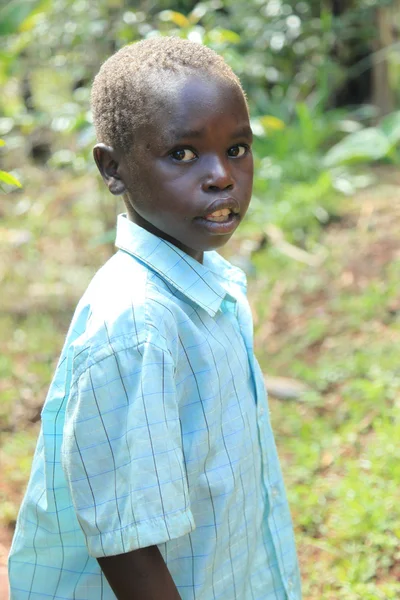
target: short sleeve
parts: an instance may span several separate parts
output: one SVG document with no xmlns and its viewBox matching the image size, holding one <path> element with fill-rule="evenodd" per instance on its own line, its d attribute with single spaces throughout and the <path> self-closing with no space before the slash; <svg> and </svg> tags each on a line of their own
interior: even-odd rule
<svg viewBox="0 0 400 600">
<path fill-rule="evenodd" d="M 186 534 L 195 528 L 189 504 L 188 488 L 183 457 L 181 432 L 174 375 L 174 366 L 171 354 L 151 343 L 145 342 L 135 347 L 119 350 L 86 369 L 72 389 L 66 410 L 62 449 L 62 463 L 77 517 L 85 536 L 89 554 L 98 557 L 120 554 L 140 548 L 163 543 Z"/>
</svg>

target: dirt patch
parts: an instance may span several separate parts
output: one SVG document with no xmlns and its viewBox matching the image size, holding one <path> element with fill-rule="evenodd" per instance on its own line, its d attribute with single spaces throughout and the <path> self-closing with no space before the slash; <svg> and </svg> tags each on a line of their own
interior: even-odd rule
<svg viewBox="0 0 400 600">
<path fill-rule="evenodd" d="M 318 269 L 311 267 L 290 287 L 280 282 L 276 284 L 269 301 L 269 318 L 261 322 L 256 341 L 262 346 L 267 340 L 270 353 L 275 354 L 285 347 L 289 337 L 291 343 L 303 340 L 308 334 L 311 340 L 301 349 L 302 357 L 311 363 L 319 359 L 321 347 L 336 343 L 334 338 L 342 333 L 335 312 L 335 300 L 340 299 L 354 299 L 371 285 L 378 287 L 386 281 L 388 271 L 400 258 L 400 176 L 382 168 L 377 175 L 386 177 L 389 182 L 360 192 L 350 200 L 344 218 L 338 223 L 334 223 L 326 228 L 320 244 L 326 249 L 330 272 L 325 272 L 324 263 Z M 385 331 L 385 323 L 400 312 L 400 294 L 394 294 L 387 306 L 381 306 L 370 322 L 371 328 L 374 322 L 382 335 Z M 314 275 L 319 279 L 319 286 L 309 292 L 304 287 L 304 279 Z M 319 322 L 320 330 L 312 334 L 306 331 L 311 319 Z M 353 331 L 354 340 L 361 335 L 360 341 L 362 345 L 362 334 Z"/>
</svg>

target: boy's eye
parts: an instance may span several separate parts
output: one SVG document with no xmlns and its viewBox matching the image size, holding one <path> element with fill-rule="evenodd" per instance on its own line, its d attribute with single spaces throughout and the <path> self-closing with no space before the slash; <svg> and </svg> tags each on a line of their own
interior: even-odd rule
<svg viewBox="0 0 400 600">
<path fill-rule="evenodd" d="M 228 151 L 228 156 L 235 158 L 238 158 L 244 155 L 249 150 L 248 146 L 241 144 L 237 144 L 239 145 L 232 146 Z"/>
<path fill-rule="evenodd" d="M 180 162 L 189 162 L 195 159 L 196 158 L 196 154 L 191 150 L 187 148 L 182 149 L 176 150 L 171 153 L 171 156 L 176 160 Z"/>
</svg>

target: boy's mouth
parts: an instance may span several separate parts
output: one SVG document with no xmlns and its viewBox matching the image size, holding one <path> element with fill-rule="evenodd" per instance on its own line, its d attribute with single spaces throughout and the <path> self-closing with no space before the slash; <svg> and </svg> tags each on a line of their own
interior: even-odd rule
<svg viewBox="0 0 400 600">
<path fill-rule="evenodd" d="M 206 229 L 209 233 L 219 235 L 232 233 L 236 228 L 240 221 L 240 207 L 238 201 L 231 197 L 227 198 L 219 198 L 209 205 L 202 216 L 195 219 L 198 224 Z"/>
<path fill-rule="evenodd" d="M 240 207 L 238 201 L 231 197 L 220 198 L 211 203 L 206 209 L 204 214 L 203 214 L 202 218 L 208 221 L 217 222 L 224 222 L 235 216 L 239 215 L 240 211 Z"/>
</svg>

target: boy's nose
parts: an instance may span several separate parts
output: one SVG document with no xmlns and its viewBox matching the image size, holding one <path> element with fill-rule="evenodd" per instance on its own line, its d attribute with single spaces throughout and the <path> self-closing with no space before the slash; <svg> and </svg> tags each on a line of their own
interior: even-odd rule
<svg viewBox="0 0 400 600">
<path fill-rule="evenodd" d="M 202 186 L 203 190 L 207 192 L 219 191 L 233 188 L 234 182 L 229 166 L 222 160 L 215 160 L 210 164 L 208 173 L 204 179 Z"/>
</svg>

